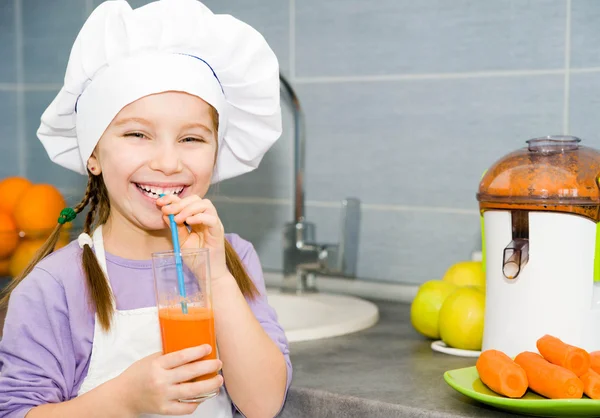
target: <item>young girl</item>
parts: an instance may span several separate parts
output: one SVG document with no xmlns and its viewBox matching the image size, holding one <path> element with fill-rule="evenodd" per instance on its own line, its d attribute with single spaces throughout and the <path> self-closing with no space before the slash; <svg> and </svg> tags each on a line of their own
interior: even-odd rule
<svg viewBox="0 0 600 418">
<path fill-rule="evenodd" d="M 0 418 L 137 417 L 183 416 L 229 418 L 237 411 L 247 417 L 274 417 L 281 411 L 292 376 L 287 340 L 268 302 L 260 264 L 253 246 L 236 235 L 226 235 L 213 204 L 204 197 L 211 183 L 252 171 L 281 133 L 278 60 L 258 32 L 230 16 L 213 14 L 197 0 L 160 0 L 133 11 L 125 1 L 109 1 L 100 5 L 88 19 L 74 43 L 62 89 L 43 115 L 38 135 L 53 162 L 90 177 L 83 200 L 72 209 L 64 210 L 50 239 L 21 277 L 15 279 L 3 299 L 9 306 L 0 347 Z M 202 360 L 211 351 L 209 346 L 194 347 L 163 356 L 154 291 L 151 252 L 173 250 L 167 215 L 175 215 L 182 249 L 204 247 L 210 249 L 211 281 L 219 360 Z M 66 247 L 52 252 L 62 225 L 71 220 L 88 207 L 83 235 Z M 220 388 L 218 395 L 199 404 L 178 402 Z M 215 378 L 191 383 L 191 379 L 221 370 Z"/>
</svg>

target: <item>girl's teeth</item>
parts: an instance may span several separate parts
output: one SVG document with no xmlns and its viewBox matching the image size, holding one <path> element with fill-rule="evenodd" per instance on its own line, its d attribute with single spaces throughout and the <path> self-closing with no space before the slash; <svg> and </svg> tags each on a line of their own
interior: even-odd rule
<svg viewBox="0 0 600 418">
<path fill-rule="evenodd" d="M 157 199 L 159 196 L 149 191 L 142 189 L 140 189 L 144 194 L 152 198 L 153 198 Z"/>
<path fill-rule="evenodd" d="M 137 184 L 138 188 L 145 194 L 150 197 L 154 198 L 158 198 L 162 194 L 180 194 L 183 189 L 183 187 L 175 189 L 168 189 L 157 187 L 152 187 L 144 185 Z"/>
</svg>

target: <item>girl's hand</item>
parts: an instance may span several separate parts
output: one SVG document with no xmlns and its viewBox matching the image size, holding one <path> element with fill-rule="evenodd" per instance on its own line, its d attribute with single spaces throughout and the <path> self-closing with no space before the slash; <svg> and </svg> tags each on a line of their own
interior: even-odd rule
<svg viewBox="0 0 600 418">
<path fill-rule="evenodd" d="M 200 360 L 211 352 L 211 345 L 202 345 L 167 354 L 157 353 L 144 358 L 134 363 L 115 379 L 119 381 L 123 393 L 119 394 L 118 398 L 123 399 L 132 415 L 138 416 L 142 414 L 177 415 L 187 415 L 193 413 L 200 403 L 182 403 L 179 399 L 193 398 L 213 391 L 220 388 L 224 381 L 220 374 L 207 380 L 195 382 L 187 382 L 191 379 L 219 371 L 222 364 L 220 360 Z"/>
<path fill-rule="evenodd" d="M 165 222 L 169 225 L 168 214 L 175 215 L 174 219 L 178 226 L 178 232 L 180 239 L 180 245 L 181 249 L 190 248 L 208 248 L 210 252 L 210 262 L 212 279 L 217 279 L 228 274 L 226 262 L 224 243 L 225 238 L 224 228 L 218 216 L 216 209 L 210 200 L 201 198 L 195 194 L 181 199 L 175 195 L 166 195 L 156 200 L 163 213 Z M 185 222 L 191 229 L 191 233 L 183 223 Z"/>
</svg>

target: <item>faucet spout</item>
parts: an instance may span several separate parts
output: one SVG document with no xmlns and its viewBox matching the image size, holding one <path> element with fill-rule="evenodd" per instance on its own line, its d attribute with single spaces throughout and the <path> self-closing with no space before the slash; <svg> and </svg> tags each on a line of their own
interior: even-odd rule
<svg viewBox="0 0 600 418">
<path fill-rule="evenodd" d="M 296 223 L 305 221 L 305 194 L 304 181 L 305 159 L 305 123 L 304 114 L 299 100 L 294 90 L 291 85 L 284 76 L 280 74 L 280 78 L 281 84 L 288 96 L 291 103 L 294 123 L 294 219 Z"/>
<path fill-rule="evenodd" d="M 316 274 L 339 275 L 350 277 L 355 277 L 358 248 L 358 235 L 360 223 L 360 200 L 355 198 L 347 198 L 342 204 L 341 229 L 339 243 L 326 245 L 317 243 L 315 236 L 315 225 L 305 220 L 305 149 L 306 143 L 304 114 L 297 95 L 291 85 L 281 73 L 280 78 L 282 90 L 286 93 L 292 109 L 294 125 L 294 167 L 293 204 L 294 208 L 293 221 L 286 224 L 284 228 L 283 245 L 283 271 L 284 277 L 281 290 L 285 292 L 303 293 L 308 292 L 316 292 Z"/>
</svg>

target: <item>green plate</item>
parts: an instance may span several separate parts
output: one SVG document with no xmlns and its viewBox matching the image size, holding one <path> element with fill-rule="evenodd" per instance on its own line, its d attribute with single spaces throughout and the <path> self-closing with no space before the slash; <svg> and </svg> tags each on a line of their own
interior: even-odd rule
<svg viewBox="0 0 600 418">
<path fill-rule="evenodd" d="M 499 395 L 487 388 L 480 379 L 475 366 L 466 368 L 451 370 L 444 373 L 444 380 L 453 388 L 464 395 L 483 403 L 502 410 L 525 415 L 543 417 L 600 417 L 600 400 L 593 400 L 585 396 L 581 399 L 548 399 L 528 390 L 523 397 L 518 399 L 512 399 Z"/>
</svg>

